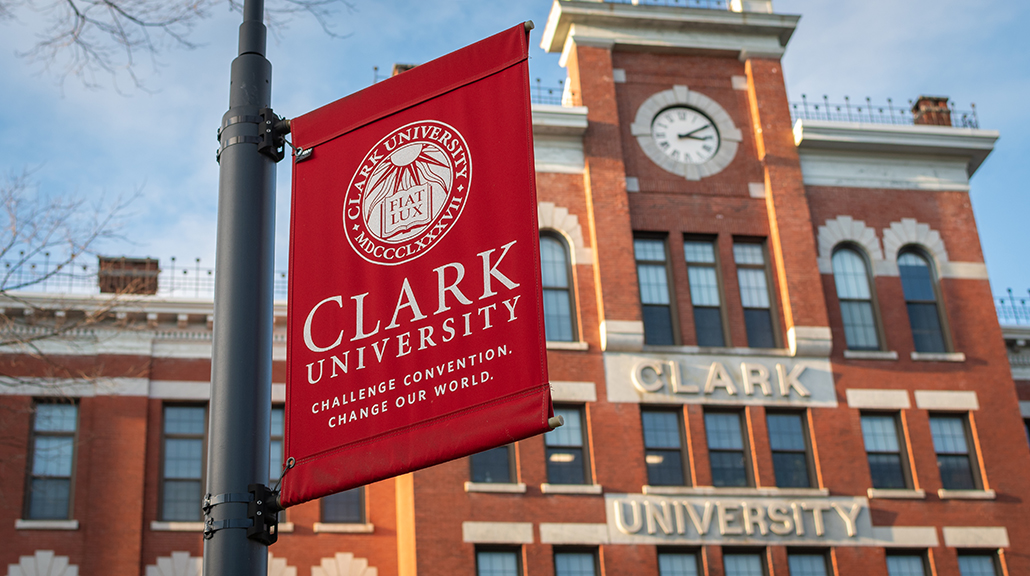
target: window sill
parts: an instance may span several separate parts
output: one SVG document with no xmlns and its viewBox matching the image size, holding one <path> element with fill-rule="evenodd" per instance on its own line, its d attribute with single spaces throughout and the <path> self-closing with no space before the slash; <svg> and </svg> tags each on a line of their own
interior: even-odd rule
<svg viewBox="0 0 1030 576">
<path fill-rule="evenodd" d="M 295 526 L 293 522 L 279 522 L 277 526 L 279 533 L 291 533 L 295 531 Z"/>
<path fill-rule="evenodd" d="M 540 485 L 541 492 L 547 494 L 570 494 L 597 495 L 602 494 L 602 486 L 597 484 L 556 484 L 544 483 Z"/>
<path fill-rule="evenodd" d="M 464 487 L 466 492 L 499 493 L 524 493 L 528 490 L 525 483 L 492 483 L 476 482 L 466 481 Z"/>
<path fill-rule="evenodd" d="M 911 360 L 915 361 L 938 362 L 965 362 L 966 358 L 964 354 L 960 352 L 946 353 L 931 353 L 911 352 Z"/>
<path fill-rule="evenodd" d="M 684 486 L 656 486 L 644 485 L 641 492 L 646 495 L 674 495 L 719 496 L 785 497 L 829 497 L 829 490 L 824 488 L 765 488 L 743 487 L 724 487 L 702 486 L 698 487 Z"/>
<path fill-rule="evenodd" d="M 861 350 L 844 350 L 844 358 L 848 359 L 867 360 L 888 360 L 895 361 L 900 357 L 896 351 Z"/>
<path fill-rule="evenodd" d="M 704 355 L 726 355 L 749 356 L 781 356 L 790 357 L 790 349 L 778 348 L 723 347 L 678 346 L 643 345 L 643 352 L 660 353 L 670 353 Z"/>
<path fill-rule="evenodd" d="M 37 520 L 15 519 L 15 530 L 61 530 L 72 531 L 80 529 L 78 520 Z"/>
<path fill-rule="evenodd" d="M 166 521 L 152 521 L 149 528 L 153 531 L 178 532 L 204 532 L 204 522 L 200 521 L 194 522 Z"/>
<path fill-rule="evenodd" d="M 926 494 L 924 489 L 883 489 L 869 488 L 867 491 L 868 498 L 891 499 L 926 499 Z"/>
<path fill-rule="evenodd" d="M 579 341 L 574 342 L 556 341 L 546 341 L 546 348 L 549 350 L 583 351 L 589 350 L 589 345 L 587 342 Z"/>
<path fill-rule="evenodd" d="M 316 533 L 341 533 L 364 534 L 370 534 L 374 532 L 374 525 L 370 523 L 329 523 L 315 522 L 312 529 Z"/>
<path fill-rule="evenodd" d="M 996 493 L 993 489 L 985 490 L 963 490 L 943 489 L 938 489 L 938 497 L 943 500 L 996 500 Z"/>
</svg>

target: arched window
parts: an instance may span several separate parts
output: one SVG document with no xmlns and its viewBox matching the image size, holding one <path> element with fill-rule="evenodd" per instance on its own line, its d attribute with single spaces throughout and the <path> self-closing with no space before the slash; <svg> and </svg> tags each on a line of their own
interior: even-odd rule
<svg viewBox="0 0 1030 576">
<path fill-rule="evenodd" d="M 943 353 L 946 349 L 937 297 L 935 274 L 931 265 L 925 256 L 914 250 L 908 250 L 901 253 L 898 259 L 899 270 L 916 352 Z"/>
<path fill-rule="evenodd" d="M 846 343 L 849 350 L 880 350 L 880 343 L 869 279 L 868 267 L 866 261 L 854 248 L 844 247 L 835 251 L 832 257 L 833 274 L 845 332 Z"/>
<path fill-rule="evenodd" d="M 574 312 L 575 308 L 572 291 L 570 260 L 566 243 L 556 235 L 544 232 L 540 237 L 541 267 L 546 341 L 574 341 L 576 337 L 575 331 Z"/>
</svg>

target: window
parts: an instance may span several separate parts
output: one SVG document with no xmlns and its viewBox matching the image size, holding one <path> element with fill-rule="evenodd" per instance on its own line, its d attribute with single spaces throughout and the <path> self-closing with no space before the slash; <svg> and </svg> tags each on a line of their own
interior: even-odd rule
<svg viewBox="0 0 1030 576">
<path fill-rule="evenodd" d="M 740 413 L 734 412 L 705 412 L 705 424 L 713 486 L 748 486 L 750 481 L 747 471 L 744 438 Z"/>
<path fill-rule="evenodd" d="M 798 553 L 790 552 L 788 556 L 789 572 L 790 576 L 826 576 L 829 572 L 827 568 L 827 559 L 825 554 L 819 553 Z"/>
<path fill-rule="evenodd" d="M 668 274 L 665 241 L 661 239 L 649 238 L 634 238 L 634 250 L 637 268 L 645 336 L 645 343 L 652 345 L 674 345 L 676 341 L 674 331 Z"/>
<path fill-rule="evenodd" d="M 645 462 L 650 486 L 681 486 L 685 484 L 684 463 L 682 452 L 682 440 L 681 411 L 669 411 L 643 410 L 641 415 L 645 449 Z"/>
<path fill-rule="evenodd" d="M 995 555 L 991 554 L 975 553 L 959 553 L 958 558 L 960 576 L 997 576 L 998 573 Z"/>
<path fill-rule="evenodd" d="M 976 475 L 972 466 L 967 425 L 965 417 L 957 415 L 930 415 L 930 426 L 942 482 L 942 486 L 946 489 L 972 490 L 978 488 Z"/>
<path fill-rule="evenodd" d="M 862 432 L 871 474 L 873 487 L 885 489 L 904 489 L 908 487 L 908 481 L 905 468 L 896 416 L 884 414 L 863 414 L 861 418 Z"/>
<path fill-rule="evenodd" d="M 554 234 L 542 233 L 540 239 L 541 266 L 544 308 L 545 332 L 547 341 L 574 341 L 576 337 L 574 315 L 575 306 L 571 288 L 571 271 L 566 243 Z"/>
<path fill-rule="evenodd" d="M 513 458 L 514 454 L 513 445 L 506 445 L 475 454 L 470 457 L 471 477 L 472 482 L 493 483 L 511 483 L 515 481 L 514 474 Z"/>
<path fill-rule="evenodd" d="M 926 576 L 926 570 L 924 556 L 920 554 L 888 554 L 886 558 L 888 576 Z"/>
<path fill-rule="evenodd" d="M 725 576 L 764 576 L 764 568 L 761 554 L 755 553 L 734 553 L 732 554 L 724 554 L 723 559 Z"/>
<path fill-rule="evenodd" d="M 477 549 L 476 554 L 476 572 L 477 576 L 519 576 L 521 573 L 520 562 L 520 556 L 517 550 L 485 550 Z"/>
<path fill-rule="evenodd" d="M 590 552 L 559 551 L 554 552 L 555 570 L 555 576 L 596 576 L 596 562 L 594 553 Z"/>
<path fill-rule="evenodd" d="M 872 292 L 870 285 L 867 262 L 855 249 L 845 247 L 837 250 L 832 257 L 833 274 L 840 306 L 847 348 L 851 350 L 879 350 L 880 346 L 878 330 L 873 307 Z"/>
<path fill-rule="evenodd" d="M 37 403 L 34 412 L 31 446 L 31 467 L 24 513 L 28 519 L 67 519 L 71 517 L 71 494 L 78 412 L 76 404 Z"/>
<path fill-rule="evenodd" d="M 713 240 L 686 240 L 684 244 L 684 248 L 697 341 L 698 346 L 722 347 L 727 345 L 722 318 L 722 301 L 715 244 Z"/>
<path fill-rule="evenodd" d="M 799 413 L 767 413 L 767 422 L 776 483 L 777 487 L 806 488 L 813 486 L 808 464 L 808 444 L 803 415 Z"/>
<path fill-rule="evenodd" d="M 271 411 L 270 428 L 270 447 L 269 470 L 269 487 L 275 487 L 279 481 L 282 473 L 283 461 L 284 410 L 282 407 L 273 407 Z M 281 510 L 278 514 L 278 519 L 281 523 L 286 521 L 286 510 Z"/>
<path fill-rule="evenodd" d="M 577 407 L 559 407 L 555 406 L 554 412 L 556 416 L 562 416 L 565 421 L 564 425 L 548 432 L 544 436 L 546 449 L 547 469 L 548 482 L 555 484 L 589 484 L 588 466 L 584 452 L 585 438 L 582 409 Z"/>
<path fill-rule="evenodd" d="M 749 348 L 776 348 L 776 342 L 768 284 L 768 275 L 763 244 L 734 242 L 734 259 L 737 266 L 737 273 Z"/>
<path fill-rule="evenodd" d="M 928 260 L 917 252 L 909 251 L 901 254 L 898 259 L 899 270 L 916 352 L 937 353 L 947 352 L 937 302 L 934 273 Z"/>
<path fill-rule="evenodd" d="M 696 553 L 668 552 L 659 552 L 658 556 L 659 576 L 698 576 L 700 573 L 698 567 L 698 559 Z"/>
<path fill-rule="evenodd" d="M 321 498 L 321 522 L 326 523 L 346 523 L 361 524 L 365 522 L 364 487 L 359 487 L 346 491 L 337 493 Z"/>
<path fill-rule="evenodd" d="M 201 506 L 205 452 L 206 408 L 201 406 L 165 406 L 163 413 L 163 453 L 162 498 L 161 519 L 168 521 L 198 521 L 202 519 Z"/>
</svg>

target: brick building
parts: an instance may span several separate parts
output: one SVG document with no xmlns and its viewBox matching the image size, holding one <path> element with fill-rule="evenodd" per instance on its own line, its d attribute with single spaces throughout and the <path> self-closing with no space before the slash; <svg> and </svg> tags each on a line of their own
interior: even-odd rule
<svg viewBox="0 0 1030 576">
<path fill-rule="evenodd" d="M 1026 327 L 999 327 L 969 198 L 969 181 L 999 136 L 949 107 L 946 98 L 921 97 L 908 109 L 788 102 L 780 62 L 799 17 L 774 13 L 770 0 L 690 0 L 690 6 L 558 0 L 542 32 L 542 43 L 569 71 L 562 102 L 533 106 L 549 366 L 556 411 L 567 423 L 550 434 L 285 510 L 268 574 L 537 575 L 645 574 L 727 576 L 1004 575 L 1030 574 L 1030 530 L 1021 522 L 1030 512 L 1030 454 L 1023 417 L 1030 417 Z M 3 305 L 24 339 L 101 310 L 107 319 L 34 343 L 42 355 L 11 346 L 0 358 L 5 376 L 0 423 L 0 563 L 12 575 L 196 575 L 201 561 L 206 402 L 210 394 L 211 300 L 166 295 L 128 297 L 31 293 Z M 285 302 L 276 313 L 273 402 L 284 401 Z M 281 407 L 273 407 L 273 462 L 281 460 Z"/>
</svg>

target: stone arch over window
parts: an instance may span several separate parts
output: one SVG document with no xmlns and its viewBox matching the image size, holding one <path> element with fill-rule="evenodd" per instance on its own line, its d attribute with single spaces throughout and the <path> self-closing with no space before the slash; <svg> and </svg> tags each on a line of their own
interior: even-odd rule
<svg viewBox="0 0 1030 576">
<path fill-rule="evenodd" d="M 146 566 L 145 576 L 201 576 L 203 569 L 203 557 L 192 557 L 189 552 L 179 551 L 177 552 L 172 552 L 169 557 L 158 557 L 155 565 Z"/>
<path fill-rule="evenodd" d="M 70 564 L 68 556 L 56 556 L 53 550 L 38 550 L 31 556 L 20 556 L 18 564 L 9 564 L 7 576 L 78 576 L 79 572 L 78 566 Z"/>
<path fill-rule="evenodd" d="M 593 258 L 593 252 L 592 248 L 585 246 L 582 229 L 577 216 L 570 213 L 568 209 L 550 202 L 538 202 L 538 224 L 541 229 L 550 229 L 564 236 L 571 248 L 573 264 L 592 264 Z"/>
<path fill-rule="evenodd" d="M 369 566 L 368 560 L 364 558 L 355 558 L 352 553 L 336 553 L 334 557 L 322 558 L 319 566 L 312 567 L 312 576 L 332 576 L 345 574 L 351 576 L 378 576 L 378 572 L 377 568 Z"/>
<path fill-rule="evenodd" d="M 854 219 L 850 216 L 843 215 L 826 221 L 825 225 L 819 227 L 817 236 L 818 252 L 818 268 L 822 274 L 833 274 L 832 258 L 835 249 L 843 242 L 865 251 L 870 263 L 874 275 L 879 275 L 887 273 L 886 264 L 879 240 L 874 229 L 866 225 L 864 221 Z"/>
<path fill-rule="evenodd" d="M 919 247 L 931 258 L 939 275 L 947 271 L 949 259 L 943 240 L 938 232 L 934 230 L 928 225 L 909 218 L 905 218 L 898 222 L 891 222 L 890 227 L 883 230 L 883 241 L 886 254 L 891 262 L 895 262 L 904 248 L 914 245 Z"/>
</svg>

